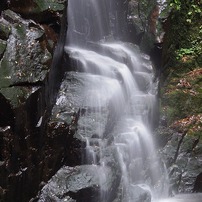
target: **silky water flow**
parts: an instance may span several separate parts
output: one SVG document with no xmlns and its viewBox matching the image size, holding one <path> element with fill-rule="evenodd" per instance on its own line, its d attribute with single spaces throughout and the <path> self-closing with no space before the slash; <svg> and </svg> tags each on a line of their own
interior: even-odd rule
<svg viewBox="0 0 202 202">
<path fill-rule="evenodd" d="M 100 195 L 99 200 L 104 202 L 113 201 L 116 197 L 116 201 L 129 202 L 157 201 L 168 194 L 168 181 L 165 167 L 162 162 L 160 163 L 157 157 L 151 131 L 152 127 L 157 111 L 157 84 L 154 80 L 152 65 L 147 55 L 141 53 L 135 45 L 128 43 L 121 42 L 118 31 L 123 25 L 119 23 L 117 15 L 119 14 L 116 10 L 116 0 L 68 0 L 68 29 L 65 50 L 68 54 L 80 78 L 84 76 L 87 82 L 83 88 L 82 93 L 84 97 L 82 104 L 81 109 L 85 109 L 84 118 L 79 120 L 79 135 L 85 143 L 85 152 L 82 163 L 92 165 L 99 178 Z M 113 172 L 116 179 L 107 183 L 109 172 Z M 114 157 L 113 163 L 106 157 L 111 155 Z"/>
</svg>

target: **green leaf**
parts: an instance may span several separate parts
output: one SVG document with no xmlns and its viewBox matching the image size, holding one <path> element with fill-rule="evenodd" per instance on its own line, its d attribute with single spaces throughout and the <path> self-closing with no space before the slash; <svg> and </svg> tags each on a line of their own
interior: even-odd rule
<svg viewBox="0 0 202 202">
<path fill-rule="evenodd" d="M 192 19 L 190 19 L 185 20 L 189 23 L 193 22 L 190 20 Z"/>
</svg>

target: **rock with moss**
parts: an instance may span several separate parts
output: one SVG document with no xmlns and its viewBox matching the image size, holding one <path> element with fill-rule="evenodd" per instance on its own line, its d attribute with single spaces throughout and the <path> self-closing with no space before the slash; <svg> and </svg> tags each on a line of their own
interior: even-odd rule
<svg viewBox="0 0 202 202">
<path fill-rule="evenodd" d="M 3 16 L 11 28 L 10 34 L 6 44 L 6 50 L 4 46 L 4 53 L 1 61 L 0 62 L 0 88 L 8 87 L 9 86 L 18 85 L 21 83 L 28 83 L 33 84 L 42 82 L 45 78 L 48 72 L 52 57 L 46 46 L 44 29 L 39 25 L 31 21 L 23 20 L 20 16 L 9 10 L 3 12 Z"/>
<path fill-rule="evenodd" d="M 36 194 L 39 187 L 42 170 L 45 166 L 46 162 L 40 152 L 42 143 L 42 139 L 40 135 L 40 131 L 42 127 L 43 118 L 46 105 L 44 100 L 45 94 L 44 84 L 49 72 L 52 60 L 52 55 L 56 41 L 55 37 L 49 37 L 52 33 L 49 28 L 41 25 L 32 20 L 25 20 L 18 14 L 10 10 L 5 10 L 2 13 L 0 23 L 0 104 L 1 108 L 0 113 L 0 200 L 11 202 L 15 198 L 16 201 L 29 201 L 32 196 Z M 26 193 L 24 190 L 24 185 L 26 188 Z M 18 190 L 13 188 L 18 186 Z M 43 147 L 49 148 L 47 145 Z M 46 169 L 45 173 L 49 173 Z M 19 186 L 23 183 L 23 187 Z M 42 163 L 42 157 L 44 161 Z M 44 178 L 47 176 L 44 174 Z"/>
<path fill-rule="evenodd" d="M 45 0 L 34 0 L 34 2 L 35 2 L 37 6 L 39 11 L 51 10 L 54 11 L 62 11 L 64 8 L 64 2 L 66 2 L 66 0 L 51 0 L 53 1 Z"/>
<path fill-rule="evenodd" d="M 38 22 L 54 22 L 64 10 L 66 4 L 66 0 L 27 0 L 25 5 L 24 0 L 12 0 L 8 6 L 9 8 L 10 9 L 24 16 L 24 17 L 32 19 Z"/>
<path fill-rule="evenodd" d="M 11 31 L 11 27 L 10 27 L 8 22 L 2 19 L 0 19 L 0 39 L 7 40 L 9 36 Z"/>
</svg>

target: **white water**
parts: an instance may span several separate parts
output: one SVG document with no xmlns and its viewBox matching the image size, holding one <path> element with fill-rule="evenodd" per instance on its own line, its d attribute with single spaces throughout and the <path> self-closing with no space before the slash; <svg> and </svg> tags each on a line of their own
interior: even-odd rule
<svg viewBox="0 0 202 202">
<path fill-rule="evenodd" d="M 159 202 L 201 202 L 202 200 L 202 194 L 200 193 L 196 193 L 198 194 L 181 194 L 174 196 L 176 197 L 171 198 L 167 198 L 156 201 Z"/>
<path fill-rule="evenodd" d="M 86 116 L 85 122 L 79 124 L 83 126 L 84 134 L 82 137 L 86 142 L 86 154 L 87 158 L 85 163 L 94 165 L 96 170 L 98 164 L 103 168 L 100 177 L 100 189 L 103 190 L 102 181 L 107 178 L 107 173 L 103 172 L 108 169 L 106 163 L 102 160 L 105 150 L 109 143 L 105 138 L 105 123 L 100 121 L 103 114 L 103 108 L 108 108 L 109 102 L 113 112 L 112 117 L 109 121 L 114 123 L 111 134 L 113 136 L 111 146 L 115 147 L 118 164 L 121 173 L 119 190 L 122 190 L 118 201 L 129 202 L 138 202 L 139 193 L 143 192 L 148 194 L 152 201 L 156 201 L 161 198 L 167 196 L 167 176 L 163 166 L 159 164 L 158 159 L 155 153 L 155 147 L 152 136 L 151 129 L 152 122 L 155 117 L 155 110 L 157 102 L 156 97 L 156 83 L 153 83 L 153 72 L 151 63 L 148 57 L 140 53 L 137 47 L 127 43 L 120 42 L 113 38 L 113 34 L 111 22 L 113 18 L 116 24 L 120 23 L 113 17 L 114 6 L 116 0 L 68 0 L 68 31 L 65 50 L 76 65 L 78 71 L 85 72 L 89 75 L 88 77 L 91 87 L 86 88 L 86 104 L 84 100 L 83 107 L 96 108 L 97 112 L 93 121 Z M 89 125 L 95 124 L 97 139 L 89 137 Z M 101 192 L 101 200 L 104 202 L 107 194 Z M 105 39 L 110 37 L 110 42 Z M 99 158 L 96 157 L 99 150 Z"/>
</svg>

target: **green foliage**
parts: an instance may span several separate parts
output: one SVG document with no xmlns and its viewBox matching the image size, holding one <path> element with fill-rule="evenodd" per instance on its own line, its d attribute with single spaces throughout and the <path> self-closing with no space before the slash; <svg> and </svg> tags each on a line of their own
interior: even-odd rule
<svg viewBox="0 0 202 202">
<path fill-rule="evenodd" d="M 172 124 L 173 123 L 177 120 L 183 119 L 189 117 L 195 116 L 196 117 L 200 117 L 202 113 L 202 107 L 201 103 L 202 97 L 202 91 L 201 87 L 202 83 L 202 68 L 198 68 L 194 70 L 184 74 L 176 75 L 177 74 L 173 75 L 169 78 L 169 84 L 168 82 L 166 88 L 161 89 L 162 98 L 161 100 L 162 110 L 162 114 L 163 114 L 167 117 L 168 123 L 168 124 Z M 190 121 L 190 126 L 190 127 L 194 127 L 195 122 L 194 121 L 192 125 Z M 202 122 L 198 121 L 198 125 Z M 185 121 L 188 123 L 189 121 Z"/>
<path fill-rule="evenodd" d="M 202 65 L 202 61 L 201 57 L 202 53 L 202 13 L 201 4 L 200 0 L 170 0 L 168 6 L 171 10 L 169 20 L 170 28 L 169 26 L 168 41 L 167 41 L 169 48 L 169 53 L 172 60 L 174 64 L 180 64 L 188 62 L 189 64 L 192 63 L 193 67 L 200 66 Z M 182 60 L 188 56 L 190 60 Z M 185 66 L 187 64 L 182 64 Z"/>
<path fill-rule="evenodd" d="M 136 24 L 140 27 L 142 31 L 145 31 L 148 26 L 148 17 L 153 8 L 156 4 L 156 0 L 143 0 L 139 1 L 135 0 L 129 0 L 130 10 L 129 16 L 130 15 L 135 16 L 137 17 L 133 19 L 135 24 Z"/>
<path fill-rule="evenodd" d="M 180 0 L 171 0 L 170 4 L 168 5 L 171 7 L 175 10 L 180 10 L 181 8 L 181 4 Z"/>
</svg>

